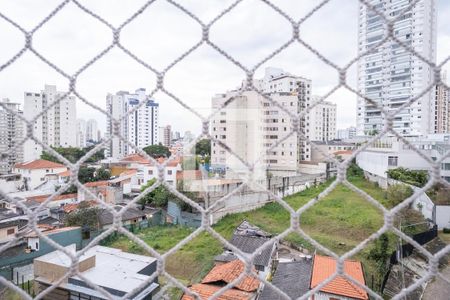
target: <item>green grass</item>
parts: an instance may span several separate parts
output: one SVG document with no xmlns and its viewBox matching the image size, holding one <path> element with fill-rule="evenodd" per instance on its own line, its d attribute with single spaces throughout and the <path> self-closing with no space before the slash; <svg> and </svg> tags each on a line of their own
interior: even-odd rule
<svg viewBox="0 0 450 300">
<path fill-rule="evenodd" d="M 313 238 L 323 245 L 339 254 L 347 252 L 380 228 L 383 224 L 383 216 L 381 212 L 362 197 L 345 186 L 338 185 L 331 193 L 303 213 L 301 217 L 301 228 Z M 169 257 L 166 263 L 166 268 L 168 272 L 187 284 L 197 282 L 212 268 L 214 256 L 222 253 L 222 247 L 220 243 L 207 233 L 202 233 Z M 248 221 L 264 230 L 273 234 L 279 234 L 288 228 L 290 224 L 290 214 L 279 204 L 274 202 L 252 211 L 229 215 L 220 220 L 213 228 L 227 239 L 230 239 L 235 228 L 244 220 Z M 190 234 L 193 230 L 188 228 L 175 226 L 160 226 L 146 229 L 137 234 L 141 239 L 161 253 L 175 246 L 177 242 Z M 313 187 L 294 195 L 285 198 L 286 202 L 296 210 L 305 204 L 311 199 L 317 197 L 331 183 L 328 182 L 317 187 Z M 375 185 L 358 178 L 352 178 L 351 182 L 381 202 L 385 201 L 384 191 Z M 113 242 L 110 246 L 136 253 L 143 253 L 142 249 L 123 236 Z M 362 260 L 367 274 L 374 272 L 376 267 L 367 257 L 370 247 L 358 254 L 355 258 Z M 297 234 L 293 233 L 286 237 L 288 241 L 313 251 L 313 247 Z"/>
<path fill-rule="evenodd" d="M 443 231 L 439 231 L 438 235 L 440 239 L 444 242 L 448 244 L 450 244 L 450 233 L 443 233 Z"/>
<path fill-rule="evenodd" d="M 202 233 L 186 244 L 176 252 L 168 257 L 166 264 L 166 269 L 171 275 L 176 277 L 186 283 L 195 282 L 202 278 L 209 270 L 212 266 L 214 256 L 222 252 L 222 248 L 220 243 L 210 235 L 206 233 Z M 194 231 L 192 228 L 177 226 L 158 226 L 145 229 L 136 234 L 136 235 L 155 250 L 162 254 L 175 247 L 177 243 L 186 237 Z M 108 246 L 121 249 L 124 251 L 138 254 L 149 255 L 145 250 L 134 242 L 130 240 L 125 236 L 120 236 Z"/>
</svg>

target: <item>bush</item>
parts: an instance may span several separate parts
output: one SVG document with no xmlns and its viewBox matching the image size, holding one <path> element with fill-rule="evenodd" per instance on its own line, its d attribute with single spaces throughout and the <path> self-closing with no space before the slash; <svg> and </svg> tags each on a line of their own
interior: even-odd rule
<svg viewBox="0 0 450 300">
<path fill-rule="evenodd" d="M 363 177 L 364 175 L 364 171 L 353 161 L 349 166 L 347 169 L 347 177 Z"/>
<path fill-rule="evenodd" d="M 444 228 L 443 231 L 443 233 L 448 234 L 450 234 L 450 228 Z"/>
<path fill-rule="evenodd" d="M 410 170 L 406 168 L 398 167 L 400 168 L 391 169 L 386 172 L 389 178 L 407 183 L 415 186 L 422 187 L 428 182 L 428 175 L 427 171 L 419 170 Z"/>
<path fill-rule="evenodd" d="M 395 184 L 390 186 L 389 186 L 386 192 L 386 197 L 392 206 L 396 206 L 409 197 L 414 193 L 413 189 L 409 186 L 404 184 Z"/>
</svg>

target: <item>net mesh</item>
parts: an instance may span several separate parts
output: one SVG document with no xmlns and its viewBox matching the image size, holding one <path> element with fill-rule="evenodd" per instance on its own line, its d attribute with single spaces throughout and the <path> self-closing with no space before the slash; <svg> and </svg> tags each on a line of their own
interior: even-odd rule
<svg viewBox="0 0 450 300">
<path fill-rule="evenodd" d="M 307 299 L 320 290 L 338 276 L 342 276 L 363 289 L 374 299 L 384 299 L 368 286 L 362 284 L 344 272 L 344 261 L 355 255 L 388 230 L 412 245 L 428 259 L 428 270 L 427 274 L 403 290 L 392 299 L 402 299 L 421 285 L 436 276 L 450 284 L 449 280 L 439 272 L 439 260 L 450 251 L 450 244 L 437 253 L 433 254 L 393 225 L 394 216 L 436 183 L 449 184 L 440 178 L 440 165 L 450 154 L 443 155 L 441 159 L 434 161 L 393 129 L 393 119 L 402 109 L 411 105 L 437 85 L 448 87 L 441 79 L 441 67 L 447 63 L 450 56 L 438 65 L 417 53 L 413 48 L 396 37 L 393 25 L 403 14 L 401 13 L 394 17 L 386 15 L 367 0 L 359 0 L 360 4 L 365 6 L 383 20 L 385 24 L 384 38 L 368 49 L 360 53 L 343 67 L 336 65 L 303 39 L 300 34 L 302 24 L 325 6 L 330 0 L 322 1 L 298 21 L 294 19 L 270 0 L 260 0 L 268 7 L 290 23 L 292 34 L 290 39 L 252 67 L 245 66 L 210 39 L 211 28 L 244 0 L 238 0 L 222 11 L 209 23 L 205 23 L 191 11 L 174 0 L 165 0 L 170 4 L 196 22 L 202 31 L 199 41 L 162 70 L 158 70 L 146 62 L 121 43 L 122 32 L 137 16 L 149 9 L 156 0 L 148 1 L 120 25 L 116 27 L 81 3 L 75 0 L 66 0 L 57 5 L 39 24 L 29 31 L 0 11 L 0 17 L 23 33 L 25 40 L 24 47 L 0 67 L 0 72 L 11 66 L 26 52 L 32 53 L 66 79 L 69 84 L 69 90 L 31 120 L 26 119 L 13 111 L 9 111 L 26 124 L 27 132 L 26 137 L 15 148 L 22 147 L 26 140 L 30 139 L 41 145 L 43 149 L 65 164 L 72 173 L 70 180 L 39 206 L 42 208 L 73 185 L 90 197 L 114 216 L 114 225 L 96 237 L 84 248 L 75 254 L 60 245 L 41 232 L 37 226 L 37 210 L 31 211 L 22 203 L 10 198 L 0 187 L 0 195 L 24 210 L 29 219 L 28 227 L 34 230 L 39 237 L 54 248 L 65 253 L 72 261 L 70 271 L 33 299 L 43 299 L 49 293 L 70 276 L 77 275 L 91 287 L 108 299 L 114 299 L 111 294 L 85 277 L 78 269 L 78 261 L 83 254 L 113 232 L 117 231 L 136 243 L 157 260 L 157 271 L 139 287 L 125 295 L 123 299 L 129 298 L 137 291 L 148 285 L 158 276 L 165 276 L 169 282 L 160 293 L 161 297 L 170 285 L 179 288 L 185 293 L 199 299 L 199 295 L 192 291 L 165 270 L 166 259 L 202 232 L 207 232 L 227 248 L 232 250 L 245 264 L 245 271 L 237 278 L 216 292 L 210 299 L 215 299 L 231 288 L 248 275 L 254 275 L 252 267 L 254 259 L 262 250 L 292 233 L 296 233 L 312 244 L 316 249 L 336 259 L 337 267 L 334 274 L 298 299 Z M 283 232 L 273 237 L 252 254 L 245 253 L 231 244 L 211 226 L 209 216 L 218 206 L 251 182 L 253 186 L 257 183 L 251 179 L 252 170 L 258 161 L 250 163 L 240 158 L 232 149 L 210 134 L 209 125 L 213 116 L 230 103 L 231 99 L 206 118 L 199 113 L 187 103 L 166 89 L 164 84 L 165 74 L 202 45 L 208 45 L 245 73 L 246 79 L 240 93 L 247 91 L 255 91 L 272 104 L 278 107 L 292 119 L 293 124 L 290 134 L 273 145 L 267 151 L 273 150 L 283 141 L 293 134 L 310 143 L 313 151 L 322 151 L 305 136 L 300 127 L 300 122 L 312 108 L 326 100 L 338 89 L 344 88 L 378 108 L 384 116 L 384 128 L 343 162 L 324 154 L 337 165 L 337 178 L 318 196 L 296 210 L 280 197 L 261 185 L 258 187 L 290 213 L 290 226 Z M 207 208 L 201 207 L 198 203 L 187 197 L 164 180 L 164 171 L 167 164 L 176 159 L 179 154 L 175 154 L 161 164 L 120 135 L 120 120 L 114 119 L 108 111 L 92 103 L 77 91 L 77 80 L 80 75 L 114 48 L 121 49 L 125 54 L 144 67 L 157 78 L 156 88 L 150 93 L 150 97 L 159 92 L 164 93 L 199 118 L 202 125 L 202 134 L 193 141 L 191 146 L 203 138 L 209 138 L 241 161 L 247 168 L 250 175 L 246 178 L 241 186 Z M 395 207 L 389 210 L 368 194 L 348 181 L 346 177 L 347 169 L 353 158 L 387 134 L 392 134 L 409 146 L 429 163 L 431 172 L 429 181 L 422 189 L 416 189 L 413 195 Z M 360 59 L 376 50 L 388 41 L 394 41 L 434 69 L 434 80 L 426 89 L 393 112 L 388 111 L 347 84 L 347 70 Z M 275 56 L 296 43 L 305 47 L 326 64 L 338 72 L 339 83 L 309 109 L 297 114 L 286 109 L 268 95 L 263 93 L 254 86 L 254 76 L 258 68 Z M 378 230 L 345 254 L 339 255 L 319 243 L 302 229 L 302 214 L 334 190 L 339 183 L 346 186 L 377 208 L 384 216 L 384 225 Z M 114 135 L 135 151 L 158 166 L 158 180 L 119 211 L 117 211 L 97 197 L 78 180 L 78 172 L 80 165 L 110 142 Z M 84 103 L 111 119 L 113 124 L 113 135 L 97 145 L 76 163 L 72 163 L 34 136 L 33 125 L 47 110 L 71 94 L 74 95 Z M 85 64 L 72 74 L 68 74 L 37 50 L 33 45 L 33 37 L 46 23 L 66 7 L 70 3 L 75 4 L 80 10 L 111 30 L 112 42 Z M 121 217 L 124 212 L 146 195 L 161 185 L 166 187 L 170 192 L 200 212 L 202 216 L 202 225 L 164 254 L 159 253 L 123 226 Z M 25 299 L 32 299 L 26 292 L 1 276 L 0 283 L 17 292 Z M 265 279 L 260 280 L 276 291 L 282 298 L 290 299 L 286 294 Z M 12 240 L 0 247 L 1 253 L 13 245 L 17 240 Z M 405 12 L 418 4 L 421 0 L 411 1 Z M 129 115 L 140 108 L 143 102 L 128 113 Z"/>
</svg>

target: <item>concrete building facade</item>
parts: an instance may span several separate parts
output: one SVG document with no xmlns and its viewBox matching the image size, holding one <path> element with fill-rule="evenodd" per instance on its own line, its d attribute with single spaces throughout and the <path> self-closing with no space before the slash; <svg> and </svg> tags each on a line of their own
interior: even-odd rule
<svg viewBox="0 0 450 300">
<path fill-rule="evenodd" d="M 358 63 L 358 91 L 387 111 L 394 111 L 410 100 L 419 95 L 434 81 L 433 68 L 392 40 L 388 40 L 369 54 L 361 58 Z M 412 1 L 398 0 L 384 1 L 372 0 L 368 2 L 386 15 L 392 17 L 399 17 L 394 23 L 393 30 L 397 39 L 410 46 L 419 54 L 433 63 L 436 59 L 436 0 L 422 0 L 411 8 L 407 9 Z M 394 130 L 406 136 L 434 133 L 434 89 L 423 95 L 419 99 L 396 115 L 393 125 Z M 365 5 L 360 2 L 359 19 L 359 53 L 363 53 L 381 41 L 387 33 L 383 19 Z M 360 97 L 357 102 L 357 121 L 358 135 L 371 134 L 382 131 L 384 118 L 379 108 Z"/>
<path fill-rule="evenodd" d="M 329 102 L 325 101 L 317 105 L 312 108 L 309 113 L 309 131 L 310 140 L 315 141 L 328 141 L 336 139 L 336 128 L 337 124 L 336 117 L 336 104 Z M 319 97 L 315 97 L 315 101 L 319 101 Z"/>
<path fill-rule="evenodd" d="M 115 120 L 120 120 L 119 128 L 119 133 L 128 143 L 127 143 L 114 134 L 114 125 L 112 120 L 108 117 L 107 124 L 107 136 L 113 136 L 106 153 L 108 157 L 117 158 L 121 158 L 136 152 L 134 148 L 130 147 L 129 143 L 137 147 L 141 149 L 147 146 L 157 144 L 159 139 L 158 138 L 159 104 L 145 95 L 145 89 L 139 88 L 134 94 L 124 91 L 117 92 L 115 95 L 109 93 L 106 98 L 106 106 L 108 111 Z M 143 102 L 142 106 L 138 106 Z"/>
<path fill-rule="evenodd" d="M 254 83 L 258 90 L 266 94 L 270 95 L 273 93 L 280 93 L 286 95 L 291 95 L 296 97 L 297 106 L 297 110 L 292 110 L 292 107 L 288 107 L 288 102 L 285 102 L 286 108 L 291 111 L 296 111 L 298 114 L 307 110 L 311 103 L 312 91 L 312 80 L 299 76 L 291 74 L 281 69 L 269 67 L 265 71 L 265 75 L 263 79 L 257 80 Z M 311 148 L 309 144 L 306 140 L 306 138 L 310 139 L 310 127 L 309 116 L 307 115 L 300 119 L 300 131 L 304 137 L 298 136 L 299 161 L 311 161 Z"/>
<path fill-rule="evenodd" d="M 24 124 L 16 114 L 21 115 L 23 114 L 19 107 L 19 103 L 14 103 L 7 99 L 3 99 L 0 108 L 0 174 L 6 174 L 10 172 L 15 163 L 23 161 L 23 148 L 17 145 L 24 139 Z"/>
<path fill-rule="evenodd" d="M 297 134 L 293 133 L 278 146 L 268 151 L 272 146 L 290 133 L 292 125 L 288 115 L 255 91 L 245 91 L 240 96 L 238 91 L 217 95 L 213 100 L 213 110 L 221 107 L 223 103 L 231 98 L 235 99 L 224 109 L 212 119 L 211 128 L 213 137 L 226 145 L 243 160 L 249 163 L 254 163 L 259 157 L 263 158 L 257 163 L 257 170 L 263 175 L 266 170 L 273 171 L 295 171 L 299 161 L 299 151 Z M 211 161 L 213 169 L 220 169 L 228 172 L 233 171 L 238 173 L 245 172 L 246 168 L 236 156 L 232 154 L 217 142 L 212 141 L 211 148 Z M 297 97 L 283 93 L 275 93 L 270 96 L 280 104 L 288 105 L 293 111 L 298 109 Z"/>
<path fill-rule="evenodd" d="M 76 145 L 78 148 L 82 148 L 86 147 L 86 143 L 87 139 L 86 134 L 87 133 L 86 128 L 86 121 L 83 119 L 77 119 L 76 122 Z"/>
<path fill-rule="evenodd" d="M 44 144 L 54 147 L 76 147 L 76 117 L 76 98 L 72 95 L 68 95 L 64 92 L 57 91 L 56 85 L 45 85 L 45 88 L 40 93 L 30 92 L 25 92 L 24 101 L 24 116 L 27 120 L 31 120 L 38 114 L 45 110 L 45 113 L 34 122 L 34 130 L 33 135 Z M 42 146 L 32 140 L 27 140 L 24 144 L 24 161 L 28 161 L 40 158 L 42 151 Z M 52 106 L 52 103 L 60 99 L 62 100 Z"/>
<path fill-rule="evenodd" d="M 448 91 L 445 87 L 441 85 L 437 85 L 435 88 L 435 106 L 434 113 L 435 111 L 434 120 L 434 133 L 440 134 L 445 133 L 450 133 L 450 119 L 449 121 L 450 113 L 450 100 Z M 445 71 L 442 76 L 444 82 L 446 82 L 447 75 Z"/>
<path fill-rule="evenodd" d="M 98 125 L 96 120 L 94 119 L 89 119 L 86 123 L 86 140 L 90 142 L 97 142 L 100 140 L 99 135 Z"/>
<path fill-rule="evenodd" d="M 236 90 L 216 95 L 212 100 L 212 107 L 215 111 L 227 103 L 226 107 L 213 116 L 211 123 L 211 132 L 214 138 L 225 144 L 241 158 L 245 161 L 251 163 L 262 157 L 257 166 L 258 171 L 285 172 L 295 172 L 300 161 L 311 159 L 310 146 L 305 140 L 295 132 L 291 133 L 293 129 L 293 121 L 287 111 L 299 113 L 307 109 L 311 99 L 311 81 L 301 77 L 292 75 L 280 69 L 272 68 L 267 68 L 264 78 L 255 81 L 256 88 L 262 93 L 271 97 L 273 103 L 256 91 L 246 91 Z M 245 166 L 232 154 L 218 142 L 213 141 L 211 147 L 211 160 L 212 168 L 218 170 L 246 170 Z M 300 123 L 300 129 L 305 136 L 309 138 L 309 120 L 306 116 Z M 282 142 L 273 149 L 270 148 L 282 140 Z"/>
<path fill-rule="evenodd" d="M 356 127 L 347 127 L 349 128 L 341 129 L 337 130 L 337 139 L 345 140 L 346 139 L 351 139 L 355 137 L 357 132 L 357 131 Z"/>
<path fill-rule="evenodd" d="M 170 124 L 165 126 L 163 126 L 159 127 L 159 143 L 160 143 L 165 146 L 169 147 L 171 145 L 172 141 L 172 132 Z"/>
</svg>

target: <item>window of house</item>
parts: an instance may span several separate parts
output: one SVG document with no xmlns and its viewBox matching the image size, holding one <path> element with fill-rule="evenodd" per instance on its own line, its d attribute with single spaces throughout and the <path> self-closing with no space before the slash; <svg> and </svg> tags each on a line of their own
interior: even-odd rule
<svg viewBox="0 0 450 300">
<path fill-rule="evenodd" d="M 398 166 L 398 156 L 389 156 L 388 159 L 388 166 Z"/>
<path fill-rule="evenodd" d="M 168 170 L 167 173 L 168 175 L 172 175 L 172 170 Z"/>
<path fill-rule="evenodd" d="M 153 170 L 148 170 L 148 175 L 153 175 Z"/>
<path fill-rule="evenodd" d="M 450 170 L 450 163 L 442 163 L 441 168 L 443 170 Z"/>
<path fill-rule="evenodd" d="M 9 229 L 7 229 L 7 235 L 11 235 L 15 233 L 15 229 L 13 228 Z"/>
</svg>

